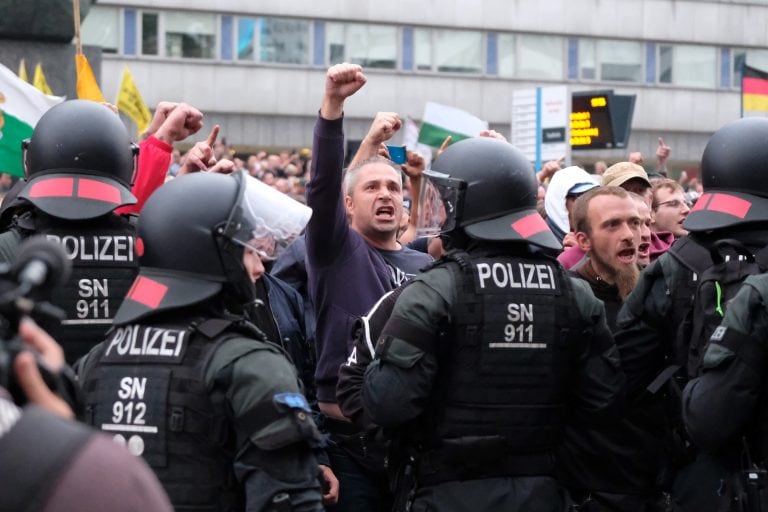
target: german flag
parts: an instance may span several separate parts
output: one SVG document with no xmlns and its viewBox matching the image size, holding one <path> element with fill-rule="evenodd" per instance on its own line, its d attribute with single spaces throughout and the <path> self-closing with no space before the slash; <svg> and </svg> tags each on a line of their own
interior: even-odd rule
<svg viewBox="0 0 768 512">
<path fill-rule="evenodd" d="M 744 64 L 742 76 L 742 113 L 751 112 L 768 112 L 768 73 L 748 66 Z"/>
</svg>

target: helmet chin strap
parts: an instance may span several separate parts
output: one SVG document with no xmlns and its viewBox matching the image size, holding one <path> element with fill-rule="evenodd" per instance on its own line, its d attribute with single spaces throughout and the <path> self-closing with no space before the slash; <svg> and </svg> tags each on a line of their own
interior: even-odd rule
<svg viewBox="0 0 768 512">
<path fill-rule="evenodd" d="M 219 252 L 225 274 L 226 282 L 224 286 L 228 304 L 233 305 L 237 304 L 242 305 L 250 303 L 256 298 L 255 289 L 243 262 L 244 247 L 231 241 L 226 235 L 220 235 L 216 237 L 219 248 Z"/>
<path fill-rule="evenodd" d="M 473 240 L 466 234 L 463 229 L 457 227 L 449 232 L 440 234 L 440 238 L 443 242 L 444 248 L 446 251 L 450 249 L 466 249 Z"/>
</svg>

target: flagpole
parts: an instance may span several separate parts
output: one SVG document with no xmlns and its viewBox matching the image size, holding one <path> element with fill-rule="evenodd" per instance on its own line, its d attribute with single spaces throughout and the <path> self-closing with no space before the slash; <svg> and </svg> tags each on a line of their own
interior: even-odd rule
<svg viewBox="0 0 768 512">
<path fill-rule="evenodd" d="M 73 0 L 73 4 L 74 24 L 75 28 L 76 48 L 76 54 L 82 54 L 82 46 L 80 32 L 80 7 L 79 0 Z"/>
<path fill-rule="evenodd" d="M 746 60 L 746 54 L 744 60 L 741 64 L 741 70 L 740 91 L 741 89 L 740 98 L 740 118 L 744 118 L 744 76 Z"/>
</svg>

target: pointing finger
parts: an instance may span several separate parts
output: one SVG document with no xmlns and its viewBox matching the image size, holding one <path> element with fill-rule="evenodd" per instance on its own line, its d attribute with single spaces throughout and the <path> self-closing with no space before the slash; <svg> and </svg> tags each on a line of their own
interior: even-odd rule
<svg viewBox="0 0 768 512">
<path fill-rule="evenodd" d="M 211 132 L 206 140 L 207 144 L 211 147 L 213 147 L 216 141 L 220 129 L 220 125 L 216 124 L 213 128 Z"/>
</svg>

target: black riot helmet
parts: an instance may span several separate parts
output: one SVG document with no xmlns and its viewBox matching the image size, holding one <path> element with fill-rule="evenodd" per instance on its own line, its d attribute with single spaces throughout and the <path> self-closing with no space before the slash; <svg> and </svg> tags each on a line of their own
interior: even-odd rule
<svg viewBox="0 0 768 512">
<path fill-rule="evenodd" d="M 73 220 L 94 218 L 108 213 L 120 206 L 137 202 L 130 190 L 136 168 L 138 146 L 132 143 L 120 118 L 105 106 L 95 102 L 82 100 L 74 100 L 61 103 L 48 110 L 40 119 L 35 127 L 31 138 L 23 142 L 24 165 L 28 184 L 21 192 L 19 196 L 30 201 L 33 205 L 51 216 Z"/>
<path fill-rule="evenodd" d="M 254 251 L 263 260 L 275 259 L 280 251 L 299 235 L 311 216 L 311 209 L 242 172 L 230 176 L 214 173 L 197 173 L 175 179 L 159 188 L 144 205 L 138 224 L 137 251 L 139 255 L 140 271 L 114 319 L 115 324 L 124 324 L 156 312 L 196 304 L 224 291 L 228 299 L 240 304 L 253 300 L 254 288 L 243 262 L 244 250 Z"/>
<path fill-rule="evenodd" d="M 560 249 L 561 245 L 536 210 L 537 192 L 537 183 L 533 169 L 523 154 L 513 146 L 503 141 L 485 137 L 478 137 L 460 141 L 448 147 L 432 164 L 431 170 L 425 171 L 420 198 L 418 232 L 423 236 L 441 235 L 450 238 L 459 239 L 463 233 L 471 239 L 490 241 L 524 241 L 547 249 Z"/>
<path fill-rule="evenodd" d="M 754 222 L 768 222 L 768 118 L 743 118 L 725 125 L 716 131 L 706 145 L 701 162 L 701 177 L 704 193 L 697 201 L 684 222 L 683 227 L 690 231 L 702 231 L 729 227 Z"/>
</svg>

